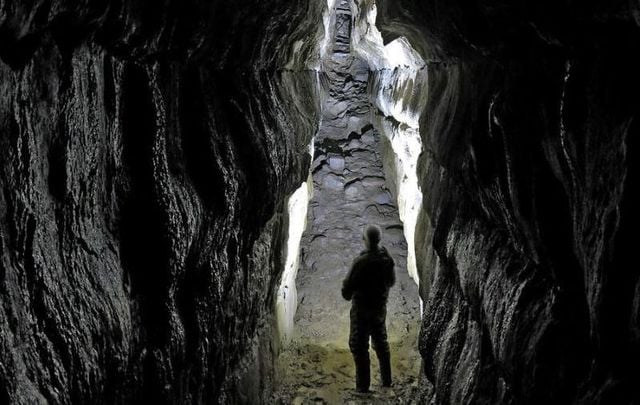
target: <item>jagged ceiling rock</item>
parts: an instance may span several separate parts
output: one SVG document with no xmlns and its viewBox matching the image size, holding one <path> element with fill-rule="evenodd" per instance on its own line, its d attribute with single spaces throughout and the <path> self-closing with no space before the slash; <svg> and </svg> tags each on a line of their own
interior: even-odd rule
<svg viewBox="0 0 640 405">
<path fill-rule="evenodd" d="M 7 63 L 20 64 L 30 57 L 35 49 L 39 47 L 44 36 L 51 35 L 61 48 L 69 50 L 88 38 L 109 51 L 125 59 L 153 60 L 162 58 L 179 60 L 206 59 L 214 67 L 300 67 L 317 63 L 319 42 L 323 35 L 321 17 L 326 3 L 304 0 L 267 2 L 251 0 L 232 5 L 223 1 L 165 0 L 158 2 L 139 0 L 128 0 L 116 2 L 62 1 L 35 0 L 28 2 L 1 1 L 0 6 L 0 44 L 0 57 Z"/>
</svg>

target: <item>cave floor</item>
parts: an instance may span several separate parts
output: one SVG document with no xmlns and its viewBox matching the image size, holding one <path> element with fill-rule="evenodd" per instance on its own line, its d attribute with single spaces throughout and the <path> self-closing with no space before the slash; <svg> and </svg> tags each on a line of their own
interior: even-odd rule
<svg viewBox="0 0 640 405">
<path fill-rule="evenodd" d="M 367 93 L 368 67 L 349 55 L 336 55 L 326 62 L 327 84 L 321 124 L 315 140 L 315 153 L 312 165 L 314 193 L 309 206 L 306 230 L 302 239 L 301 264 L 297 280 L 298 304 L 292 341 L 279 355 L 277 379 L 279 386 L 271 402 L 286 404 L 364 404 L 417 403 L 421 360 L 417 348 L 420 314 L 417 286 L 406 271 L 407 248 L 394 198 L 386 185 L 381 155 L 380 135 L 370 125 L 370 107 Z M 377 360 L 374 352 L 370 347 L 372 393 L 362 394 L 355 392 L 355 368 L 348 346 L 350 303 L 341 297 L 341 285 L 353 259 L 363 249 L 362 230 L 367 223 L 377 223 L 383 230 L 382 244 L 386 246 L 396 263 L 396 284 L 389 293 L 387 323 L 394 382 L 390 389 L 381 388 Z"/>
</svg>

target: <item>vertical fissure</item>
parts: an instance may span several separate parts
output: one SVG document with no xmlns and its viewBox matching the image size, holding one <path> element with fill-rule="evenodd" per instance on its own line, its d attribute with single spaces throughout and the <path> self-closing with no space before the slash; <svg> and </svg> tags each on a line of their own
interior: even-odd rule
<svg viewBox="0 0 640 405">
<path fill-rule="evenodd" d="M 325 15 L 325 31 L 328 36 L 320 46 L 321 117 L 319 131 L 314 138 L 309 183 L 305 183 L 289 197 L 289 229 L 288 256 L 278 296 L 277 311 L 281 341 L 286 345 L 280 356 L 280 398 L 319 397 L 328 401 L 347 400 L 354 381 L 355 370 L 349 349 L 349 303 L 340 296 L 341 286 L 353 260 L 363 249 L 362 233 L 367 224 L 378 224 L 382 230 L 382 242 L 396 262 L 397 285 L 391 291 L 387 308 L 388 332 L 394 372 L 397 376 L 399 396 L 405 398 L 415 397 L 421 361 L 417 349 L 420 309 L 413 235 L 421 199 L 416 172 L 417 158 L 421 151 L 416 111 L 422 104 L 416 101 L 426 89 L 421 86 L 425 68 L 404 37 L 385 48 L 380 37 L 372 39 L 355 30 L 365 30 L 369 36 L 379 31 L 357 20 L 364 17 L 371 24 L 371 11 L 360 12 L 357 1 L 328 1 L 329 15 Z M 374 383 L 379 383 L 377 364 L 374 357 L 372 374 Z M 413 64 L 396 69 L 388 66 L 395 60 L 402 64 L 408 61 Z M 306 200 L 309 208 L 299 205 Z M 312 383 L 302 383 L 311 377 Z M 385 399 L 390 393 L 380 393 Z M 371 51 L 371 44 L 379 49 Z"/>
</svg>

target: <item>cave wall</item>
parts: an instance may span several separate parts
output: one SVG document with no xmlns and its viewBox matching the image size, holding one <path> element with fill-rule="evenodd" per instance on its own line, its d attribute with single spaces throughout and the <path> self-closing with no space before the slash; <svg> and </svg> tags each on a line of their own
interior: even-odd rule
<svg viewBox="0 0 640 405">
<path fill-rule="evenodd" d="M 632 231 L 638 225 L 633 189 L 638 179 L 638 79 L 640 37 L 637 2 L 523 2 L 379 0 L 377 21 L 386 43 L 403 34 L 428 62 L 427 106 L 421 111 L 420 126 L 423 150 L 419 163 L 419 179 L 424 198 L 415 238 L 424 312 L 420 343 L 426 374 L 435 386 L 435 403 L 638 403 L 638 366 L 640 351 L 639 272 L 631 251 Z"/>
<path fill-rule="evenodd" d="M 309 1 L 165 1 L 78 2 L 37 0 L 23 3 L 0 1 L 0 283 L 0 403 L 153 401 L 160 402 L 255 402 L 270 386 L 273 299 L 283 264 L 287 220 L 284 199 L 305 179 L 309 168 L 308 146 L 318 124 L 317 51 L 327 4 Z M 435 385 L 436 403 L 636 402 L 640 345 L 640 283 L 631 248 L 632 232 L 638 226 L 632 189 L 638 178 L 638 28 L 640 11 L 637 1 L 535 2 L 526 3 L 447 0 L 378 0 L 378 24 L 387 43 L 403 34 L 428 65 L 426 107 L 417 106 L 423 151 L 419 161 L 419 183 L 424 193 L 415 245 L 424 313 L 420 345 L 427 375 Z"/>
<path fill-rule="evenodd" d="M 426 104 L 428 89 L 427 68 L 422 58 L 405 37 L 399 37 L 385 45 L 381 34 L 376 25 L 376 13 L 377 9 L 375 0 L 352 0 L 353 24 L 352 48 L 357 55 L 368 63 L 370 71 L 368 84 L 370 111 L 370 120 L 378 132 L 382 134 L 380 147 L 387 186 L 395 197 L 408 247 L 407 271 L 417 284 L 419 280 L 416 263 L 414 237 L 423 194 L 418 187 L 417 170 L 417 161 L 422 149 L 419 131 L 419 118 Z"/>
<path fill-rule="evenodd" d="M 0 403 L 103 403 L 149 401 L 157 403 L 215 403 L 256 402 L 270 387 L 273 352 L 273 300 L 283 266 L 287 224 L 285 200 L 307 176 L 310 160 L 307 150 L 318 123 L 316 56 L 325 4 L 303 1 L 246 1 L 233 5 L 220 1 L 130 1 L 116 2 L 0 2 L 0 300 Z"/>
</svg>

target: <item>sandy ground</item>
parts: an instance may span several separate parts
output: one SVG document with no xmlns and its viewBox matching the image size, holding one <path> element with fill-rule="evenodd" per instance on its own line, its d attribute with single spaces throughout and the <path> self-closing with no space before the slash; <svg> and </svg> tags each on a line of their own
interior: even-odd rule
<svg viewBox="0 0 640 405">
<path fill-rule="evenodd" d="M 322 316 L 314 317 L 312 307 L 319 309 L 316 305 L 321 303 L 303 303 L 297 319 L 295 335 L 292 342 L 281 354 L 278 361 L 278 372 L 279 390 L 269 402 L 279 404 L 417 404 L 423 402 L 417 398 L 425 397 L 424 384 L 418 384 L 421 360 L 417 350 L 417 342 L 419 309 L 406 300 L 404 295 L 411 291 L 412 303 L 418 299 L 416 290 L 405 284 L 414 282 L 407 277 L 403 278 L 391 292 L 387 321 L 394 381 L 391 388 L 381 388 L 379 370 L 375 353 L 370 349 L 372 369 L 371 393 L 361 395 L 355 391 L 355 368 L 348 346 L 348 304 L 339 305 L 341 313 L 334 317 L 333 322 L 329 322 L 331 308 L 327 308 Z"/>
</svg>

